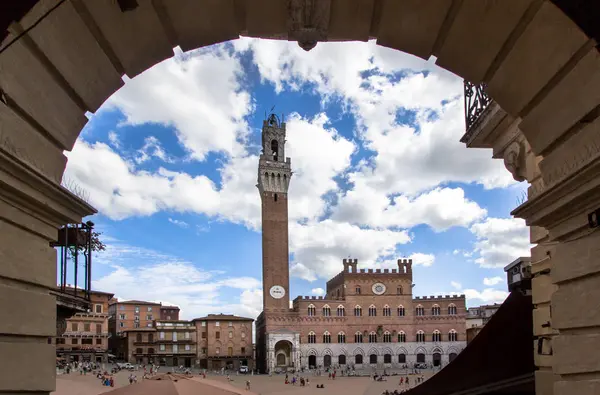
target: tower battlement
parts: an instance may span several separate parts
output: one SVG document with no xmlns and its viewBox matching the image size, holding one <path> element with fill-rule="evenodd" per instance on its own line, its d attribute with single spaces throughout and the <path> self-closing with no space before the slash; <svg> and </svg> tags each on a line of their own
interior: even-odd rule
<svg viewBox="0 0 600 395">
<path fill-rule="evenodd" d="M 358 259 L 343 259 L 343 264 L 344 268 L 343 273 L 366 274 L 412 274 L 412 259 L 398 259 L 397 261 L 398 269 L 358 269 Z"/>
</svg>

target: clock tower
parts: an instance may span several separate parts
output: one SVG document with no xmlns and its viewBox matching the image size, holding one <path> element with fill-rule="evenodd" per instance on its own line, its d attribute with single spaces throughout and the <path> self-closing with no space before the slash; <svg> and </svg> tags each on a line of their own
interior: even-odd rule
<svg viewBox="0 0 600 395">
<path fill-rule="evenodd" d="M 280 311 L 287 311 L 289 307 L 289 262 L 288 239 L 288 188 L 291 176 L 291 159 L 285 157 L 286 129 L 286 124 L 273 113 L 263 122 L 262 133 L 262 152 L 260 156 L 258 170 L 258 184 L 262 205 L 262 244 L 263 264 L 262 268 L 263 290 L 263 309 L 265 313 Z"/>
</svg>

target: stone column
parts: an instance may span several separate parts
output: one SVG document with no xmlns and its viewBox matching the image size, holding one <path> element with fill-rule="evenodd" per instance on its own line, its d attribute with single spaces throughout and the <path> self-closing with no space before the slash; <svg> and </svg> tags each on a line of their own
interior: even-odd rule
<svg viewBox="0 0 600 395">
<path fill-rule="evenodd" d="M 564 395 L 568 394 L 589 395 L 600 393 L 600 363 L 597 352 L 600 347 L 600 231 L 594 222 L 595 214 L 600 207 L 600 117 L 586 125 L 576 134 L 552 148 L 540 162 L 541 177 L 534 182 L 529 190 L 528 201 L 513 212 L 518 217 L 525 218 L 532 227 L 532 240 L 543 240 L 532 251 L 533 295 L 536 308 L 534 312 L 534 329 L 537 339 L 534 345 L 536 364 L 545 368 L 536 373 L 536 394 L 549 394 Z M 546 302 L 551 299 L 551 309 Z M 547 232 L 540 230 L 535 227 L 545 228 Z"/>
<path fill-rule="evenodd" d="M 5 139 L 0 145 L 0 306 L 6 319 L 0 320 L 0 378 L 0 392 L 48 394 L 55 389 L 55 345 L 53 340 L 56 335 L 56 301 L 50 290 L 56 291 L 57 252 L 48 244 L 57 239 L 57 228 L 63 224 L 80 222 L 82 217 L 96 212 L 93 208 L 58 185 L 53 178 L 43 172 L 48 169 L 30 157 L 32 163 L 39 164 L 40 170 L 21 158 L 25 151 L 6 144 Z M 39 153 L 45 160 L 53 156 L 52 149 L 46 147 L 49 151 Z M 4 107 L 0 113 L 3 124 L 10 115 Z M 21 138 L 35 137 L 24 129 Z M 0 130 L 1 135 L 7 130 Z"/>
</svg>

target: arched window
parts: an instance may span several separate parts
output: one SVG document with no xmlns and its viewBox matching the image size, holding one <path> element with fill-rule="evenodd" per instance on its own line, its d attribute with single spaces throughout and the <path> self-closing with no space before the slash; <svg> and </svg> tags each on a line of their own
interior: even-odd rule
<svg viewBox="0 0 600 395">
<path fill-rule="evenodd" d="M 376 343 L 377 341 L 377 334 L 373 331 L 369 333 L 369 343 Z"/>
<path fill-rule="evenodd" d="M 308 316 L 315 316 L 316 314 L 316 309 L 314 305 L 312 304 L 311 303 L 308 307 Z"/>
<path fill-rule="evenodd" d="M 432 341 L 435 342 L 441 342 L 441 334 L 439 330 L 434 330 L 432 336 Z"/>
<path fill-rule="evenodd" d="M 423 316 L 425 315 L 425 311 L 423 306 L 422 305 L 418 305 L 415 310 L 415 311 L 416 316 Z"/>
<path fill-rule="evenodd" d="M 452 342 L 458 341 L 458 333 L 453 329 L 451 330 L 450 331 L 448 337 L 449 337 L 449 341 Z"/>
<path fill-rule="evenodd" d="M 355 354 L 355 364 L 362 364 L 363 362 L 363 356 L 361 354 L 357 354 L 356 356 Z"/>
<path fill-rule="evenodd" d="M 341 317 L 345 316 L 345 309 L 343 305 L 339 305 L 337 308 L 337 316 L 343 316 Z"/>
<path fill-rule="evenodd" d="M 358 295 L 362 294 L 361 293 L 361 287 L 357 285 L 355 288 L 355 293 Z"/>
<path fill-rule="evenodd" d="M 375 354 L 371 354 L 369 357 L 369 363 L 372 364 L 377 364 L 377 355 Z"/>
<path fill-rule="evenodd" d="M 425 333 L 421 330 L 419 330 L 416 335 L 416 342 L 425 342 Z"/>
<path fill-rule="evenodd" d="M 406 335 L 404 331 L 400 331 L 398 334 L 398 342 L 405 343 L 406 341 Z"/>
<path fill-rule="evenodd" d="M 397 312 L 398 316 L 405 316 L 405 310 L 404 306 L 400 305 L 399 307 L 398 305 Z"/>
<path fill-rule="evenodd" d="M 377 314 L 377 310 L 375 306 L 373 305 L 371 305 L 368 310 L 368 315 L 371 316 L 376 316 Z"/>
<path fill-rule="evenodd" d="M 308 343 L 312 344 L 316 343 L 316 335 L 312 330 L 308 335 Z"/>
<path fill-rule="evenodd" d="M 345 333 L 343 332 L 339 332 L 338 335 L 338 343 L 346 343 Z"/>
<path fill-rule="evenodd" d="M 406 355 L 404 354 L 399 354 L 398 357 L 398 363 L 406 363 Z"/>
<path fill-rule="evenodd" d="M 342 354 L 338 356 L 338 364 L 341 365 L 346 365 L 346 356 Z"/>
<path fill-rule="evenodd" d="M 141 333 L 137 333 L 139 334 L 136 334 L 136 342 L 142 342 L 142 337 Z"/>
<path fill-rule="evenodd" d="M 331 336 L 329 332 L 327 331 L 325 331 L 323 335 L 323 343 L 331 343 Z"/>
<path fill-rule="evenodd" d="M 392 341 L 392 337 L 390 332 L 389 331 L 385 331 L 383 337 L 383 342 L 386 343 L 391 343 Z"/>
<path fill-rule="evenodd" d="M 271 149 L 273 156 L 273 158 L 276 162 L 278 159 L 278 141 L 276 140 L 272 140 L 271 143 Z"/>
<path fill-rule="evenodd" d="M 362 316 L 362 309 L 358 304 L 356 307 L 355 305 L 354 311 L 354 315 L 357 316 Z"/>
<path fill-rule="evenodd" d="M 325 316 L 327 317 L 331 315 L 331 310 L 329 305 L 325 305 L 322 310 L 323 312 L 323 316 Z"/>
<path fill-rule="evenodd" d="M 432 315 L 435 316 L 439 316 L 441 314 L 441 310 L 439 304 L 438 306 L 437 304 L 432 307 Z"/>
<path fill-rule="evenodd" d="M 385 306 L 384 304 L 383 311 L 383 315 L 386 316 L 391 316 L 391 311 L 390 307 L 386 304 Z"/>
<path fill-rule="evenodd" d="M 402 295 L 403 293 L 403 291 L 402 286 L 398 286 L 397 289 L 397 295 Z"/>
<path fill-rule="evenodd" d="M 448 314 L 451 315 L 456 315 L 457 313 L 457 308 L 454 304 L 450 304 L 448 307 Z"/>
<path fill-rule="evenodd" d="M 361 332 L 356 332 L 355 335 L 354 342 L 357 343 L 362 343 L 363 341 L 363 336 Z"/>
<path fill-rule="evenodd" d="M 390 354 L 384 354 L 384 363 L 387 364 L 391 364 L 392 362 L 392 355 Z"/>
</svg>

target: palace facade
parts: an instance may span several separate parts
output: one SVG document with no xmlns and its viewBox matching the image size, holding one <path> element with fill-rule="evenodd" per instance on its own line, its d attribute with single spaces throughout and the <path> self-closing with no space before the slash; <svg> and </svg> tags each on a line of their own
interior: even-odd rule
<svg viewBox="0 0 600 395">
<path fill-rule="evenodd" d="M 397 269 L 359 269 L 357 259 L 343 260 L 341 272 L 327 282 L 326 296 L 320 297 L 297 297 L 289 307 L 288 191 L 291 174 L 291 159 L 285 157 L 286 125 L 273 113 L 262 124 L 262 153 L 259 160 L 258 185 L 262 203 L 263 309 L 256 322 L 257 340 L 256 353 L 258 369 L 262 372 L 304 367 L 353 366 L 356 370 L 367 367 L 392 368 L 421 362 L 436 366 L 447 364 L 466 346 L 465 318 L 466 314 L 465 296 L 437 296 L 413 297 L 412 292 L 413 282 L 412 259 L 399 259 Z"/>
</svg>

